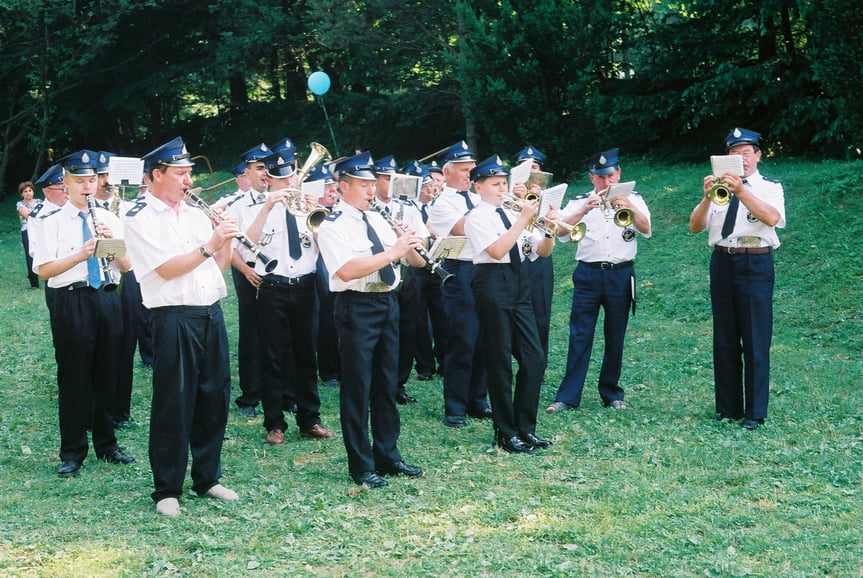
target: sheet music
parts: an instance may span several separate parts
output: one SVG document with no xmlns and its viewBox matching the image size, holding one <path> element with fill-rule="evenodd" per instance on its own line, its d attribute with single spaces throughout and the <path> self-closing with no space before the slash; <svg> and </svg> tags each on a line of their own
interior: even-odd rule
<svg viewBox="0 0 863 578">
<path fill-rule="evenodd" d="M 144 161 L 138 158 L 114 156 L 109 158 L 108 163 L 108 182 L 112 185 L 118 185 L 137 186 L 141 185 L 144 169 Z"/>
<path fill-rule="evenodd" d="M 610 185 L 605 196 L 609 200 L 617 196 L 628 196 L 634 190 L 635 184 L 635 180 L 622 183 L 617 183 Z"/>
<path fill-rule="evenodd" d="M 712 175 L 716 177 L 720 177 L 724 174 L 728 173 L 740 176 L 742 177 L 744 173 L 742 160 L 742 156 L 738 155 L 713 155 L 710 157 L 712 169 Z"/>
<path fill-rule="evenodd" d="M 406 199 L 410 200 L 418 198 L 422 187 L 422 178 L 414 175 L 393 174 L 391 178 L 389 193 L 392 198 Z"/>
<path fill-rule="evenodd" d="M 544 217 L 547 213 L 549 209 L 549 206 L 553 206 L 560 210 L 568 185 L 563 183 L 542 191 L 540 199 L 540 205 L 538 215 L 538 217 Z"/>
<path fill-rule="evenodd" d="M 315 198 L 319 199 L 324 196 L 325 188 L 325 181 L 323 178 L 318 180 L 309 182 L 302 182 L 302 190 L 304 195 L 309 195 Z"/>
<path fill-rule="evenodd" d="M 105 258 L 111 260 L 124 257 L 126 254 L 126 247 L 124 239 L 119 239 L 111 238 L 109 239 L 97 239 L 93 255 L 98 259 Z"/>
<path fill-rule="evenodd" d="M 430 249 L 429 253 L 433 259 L 440 260 L 451 258 L 457 258 L 467 241 L 467 237 L 463 236 L 448 236 L 436 240 Z"/>
<path fill-rule="evenodd" d="M 516 183 L 527 183 L 531 175 L 532 159 L 527 159 L 510 170 L 509 183 L 509 192 L 511 195 Z"/>
</svg>

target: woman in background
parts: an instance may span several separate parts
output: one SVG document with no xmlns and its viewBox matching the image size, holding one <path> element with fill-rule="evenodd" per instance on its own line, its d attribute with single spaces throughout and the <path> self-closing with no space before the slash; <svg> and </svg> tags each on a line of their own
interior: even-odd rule
<svg viewBox="0 0 863 578">
<path fill-rule="evenodd" d="M 39 289 L 38 275 L 33 272 L 32 267 L 32 258 L 29 251 L 28 228 L 28 222 L 30 214 L 36 207 L 38 203 L 34 198 L 34 187 L 32 182 L 27 181 L 19 184 L 19 193 L 22 199 L 16 203 L 16 208 L 18 213 L 21 226 L 21 234 L 25 257 L 27 270 L 27 274 L 31 289 Z"/>
</svg>

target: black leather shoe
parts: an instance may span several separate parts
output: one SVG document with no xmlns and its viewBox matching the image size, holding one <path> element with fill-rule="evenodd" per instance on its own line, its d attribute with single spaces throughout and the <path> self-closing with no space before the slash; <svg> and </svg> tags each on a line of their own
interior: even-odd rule
<svg viewBox="0 0 863 578">
<path fill-rule="evenodd" d="M 497 446 L 510 453 L 523 453 L 532 454 L 536 451 L 536 447 L 525 442 L 518 436 L 514 436 L 510 438 L 497 438 Z"/>
<path fill-rule="evenodd" d="M 397 403 L 401 405 L 405 405 L 411 403 L 416 403 L 417 401 L 416 397 L 411 396 L 404 392 L 397 393 L 396 399 Z"/>
<path fill-rule="evenodd" d="M 430 374 L 418 374 L 416 378 L 417 380 L 418 381 L 425 382 L 429 381 L 433 379 L 433 376 Z"/>
<path fill-rule="evenodd" d="M 520 436 L 522 440 L 535 447 L 539 449 L 543 449 L 551 446 L 554 443 L 550 440 L 539 438 L 533 433 L 528 433 Z"/>
<path fill-rule="evenodd" d="M 131 426 L 131 421 L 128 419 L 122 419 L 120 420 L 114 420 L 114 428 L 117 429 L 123 429 L 127 428 Z"/>
<path fill-rule="evenodd" d="M 357 485 L 365 485 L 371 488 L 375 488 L 387 486 L 388 482 L 375 472 L 364 472 L 356 475 L 352 474 L 351 477 Z"/>
<path fill-rule="evenodd" d="M 754 430 L 763 425 L 764 421 L 763 419 L 744 419 L 742 423 L 742 428 L 749 430 Z"/>
<path fill-rule="evenodd" d="M 124 464 L 124 465 L 132 463 L 136 461 L 134 458 L 126 454 L 118 448 L 107 454 L 103 455 L 98 458 L 109 463 L 118 464 Z"/>
<path fill-rule="evenodd" d="M 487 406 L 479 410 L 469 412 L 470 417 L 477 419 L 493 419 L 493 410 Z"/>
<path fill-rule="evenodd" d="M 382 475 L 404 475 L 410 477 L 417 477 L 422 476 L 423 472 L 421 468 L 409 465 L 402 461 L 396 461 L 388 467 L 379 470 Z"/>
<path fill-rule="evenodd" d="M 74 460 L 65 460 L 57 472 L 58 477 L 62 478 L 66 478 L 73 477 L 77 476 L 80 470 L 81 466 L 81 462 Z"/>
<path fill-rule="evenodd" d="M 454 415 L 445 415 L 445 423 L 448 427 L 457 428 L 462 428 L 467 426 L 466 421 L 464 416 Z"/>
</svg>

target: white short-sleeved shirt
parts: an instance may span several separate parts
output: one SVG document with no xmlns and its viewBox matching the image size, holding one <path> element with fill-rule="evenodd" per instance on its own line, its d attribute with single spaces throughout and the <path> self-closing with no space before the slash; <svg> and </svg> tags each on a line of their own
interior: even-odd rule
<svg viewBox="0 0 863 578">
<path fill-rule="evenodd" d="M 83 222 L 79 214 L 83 212 L 86 216 L 85 220 L 91 236 L 95 236 L 92 220 L 88 211 L 81 211 L 69 201 L 60 209 L 46 212 L 37 227 L 38 232 L 29 239 L 33 250 L 33 271 L 38 273 L 40 265 L 63 258 L 80 251 L 84 244 Z M 48 287 L 61 288 L 77 282 L 88 281 L 88 267 L 86 259 L 48 280 Z M 96 218 L 110 229 L 114 238 L 124 238 L 124 228 L 119 218 L 111 212 L 100 207 L 95 207 Z M 120 272 L 115 263 L 111 262 L 108 266 L 113 280 L 119 279 Z M 43 208 L 35 218 L 39 219 L 47 208 L 43 203 Z"/>
<path fill-rule="evenodd" d="M 298 277 L 315 272 L 318 254 L 318 246 L 313 235 L 307 226 L 305 218 L 298 218 L 288 212 L 284 203 L 279 202 L 271 209 L 263 226 L 259 242 L 262 248 L 262 253 L 271 259 L 278 259 L 278 264 L 270 273 L 287 277 Z M 293 259 L 290 255 L 287 219 L 292 219 L 296 224 L 302 252 L 299 259 Z M 247 209 L 238 221 L 241 230 L 247 230 L 262 208 L 264 204 L 259 204 L 254 207 Z M 260 260 L 256 260 L 255 265 L 256 274 L 266 275 L 265 266 Z"/>
<path fill-rule="evenodd" d="M 318 228 L 318 245 L 329 275 L 329 285 L 332 292 L 352 291 L 367 292 L 383 292 L 391 290 L 398 285 L 400 273 L 398 266 L 394 266 L 396 281 L 391 287 L 382 281 L 377 271 L 362 278 L 345 282 L 338 277 L 337 272 L 349 261 L 356 258 L 373 256 L 372 243 L 368 237 L 366 224 L 362 219 L 364 213 L 369 223 L 379 237 L 384 250 L 393 246 L 397 241 L 398 237 L 381 215 L 374 211 L 362 212 L 345 202 L 338 202 L 330 215 Z"/>
<path fill-rule="evenodd" d="M 445 187 L 441 193 L 433 201 L 428 211 L 429 215 L 429 226 L 439 238 L 451 235 L 452 228 L 469 210 L 467 203 L 463 195 L 451 187 Z M 473 256 L 467 243 L 458 256 L 457 260 L 472 261 Z M 472 192 L 467 193 L 475 208 L 481 200 L 480 196 Z"/>
<path fill-rule="evenodd" d="M 508 230 L 497 211 L 496 207 L 484 201 L 480 201 L 476 208 L 469 213 L 465 222 L 465 231 L 470 249 L 475 264 L 493 263 L 510 263 L 509 251 L 499 260 L 491 257 L 485 250 Z M 534 260 L 538 257 L 537 248 L 546 236 L 536 228 L 532 233 L 524 229 L 520 234 L 516 243 L 522 261 L 529 260 Z M 505 209 L 503 209 L 511 225 L 518 219 L 518 215 Z"/>
<path fill-rule="evenodd" d="M 779 213 L 779 220 L 773 228 L 754 218 L 742 203 L 739 206 L 732 234 L 726 239 L 722 239 L 721 233 L 729 205 L 719 206 L 712 202 L 708 215 L 708 246 L 720 245 L 730 247 L 771 247 L 776 250 L 780 244 L 775 228 L 785 228 L 784 191 L 782 185 L 777 181 L 765 178 L 757 171 L 745 179 L 744 186 L 748 188 L 755 197 L 773 206 Z"/>
<path fill-rule="evenodd" d="M 201 246 L 211 238 L 213 229 L 210 219 L 199 209 L 184 202 L 180 204 L 178 213 L 149 192 L 125 215 L 127 249 L 140 286 L 144 305 L 149 308 L 183 305 L 195 306 L 212 304 L 227 295 L 227 289 L 222 272 L 214 259 L 210 258 L 188 273 L 167 281 L 154 270 L 174 257 L 187 253 Z"/>
<path fill-rule="evenodd" d="M 606 218 L 601 208 L 596 208 L 586 213 L 583 219 L 587 229 L 584 237 L 578 244 L 576 255 L 577 261 L 619 263 L 634 260 L 637 253 L 637 234 L 649 239 L 651 234 L 645 235 L 641 233 L 632 225 L 623 228 L 616 225 L 613 218 Z M 563 218 L 576 212 L 587 202 L 589 194 L 584 194 L 569 201 L 560 214 Z M 633 192 L 628 197 L 633 206 L 650 221 L 650 213 L 643 199 L 639 193 Z M 562 241 L 567 242 L 567 238 L 563 236 Z"/>
</svg>

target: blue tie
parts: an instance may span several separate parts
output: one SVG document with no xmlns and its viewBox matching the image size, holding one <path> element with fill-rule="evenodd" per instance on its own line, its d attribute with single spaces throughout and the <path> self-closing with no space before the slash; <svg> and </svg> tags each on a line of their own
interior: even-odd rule
<svg viewBox="0 0 863 578">
<path fill-rule="evenodd" d="M 518 241 L 511 248 L 509 252 L 510 264 L 514 271 L 520 271 L 521 260 L 518 248 Z M 507 230 L 511 228 L 511 223 L 502 208 L 497 208 L 496 210 Z"/>
<path fill-rule="evenodd" d="M 364 212 L 362 217 L 367 229 L 367 235 L 372 245 L 372 251 L 374 255 L 384 251 L 381 241 L 374 229 L 369 222 Z M 393 285 L 395 282 L 395 273 L 390 263 L 388 263 L 378 271 L 379 274 L 382 281 L 388 285 Z"/>
<path fill-rule="evenodd" d="M 286 210 L 286 217 L 287 231 L 289 246 L 289 254 L 292 259 L 297 260 L 301 258 L 302 254 L 298 229 L 295 218 L 290 212 Z"/>
<path fill-rule="evenodd" d="M 473 210 L 475 207 L 474 203 L 471 200 L 468 191 L 457 191 L 464 199 L 465 200 L 468 211 Z"/>
<path fill-rule="evenodd" d="M 736 223 L 736 218 L 739 206 L 739 200 L 736 195 L 732 195 L 726 214 L 721 231 L 721 239 L 726 239 L 732 234 Z M 745 186 L 748 182 L 745 178 L 743 182 Z"/>
<path fill-rule="evenodd" d="M 101 272 L 100 266 L 96 258 L 91 256 L 87 259 L 88 277 L 88 282 L 91 287 L 98 290 L 102 285 Z M 87 222 L 87 213 L 79 212 L 79 216 L 82 220 L 82 229 L 84 242 L 93 237 Z"/>
</svg>

